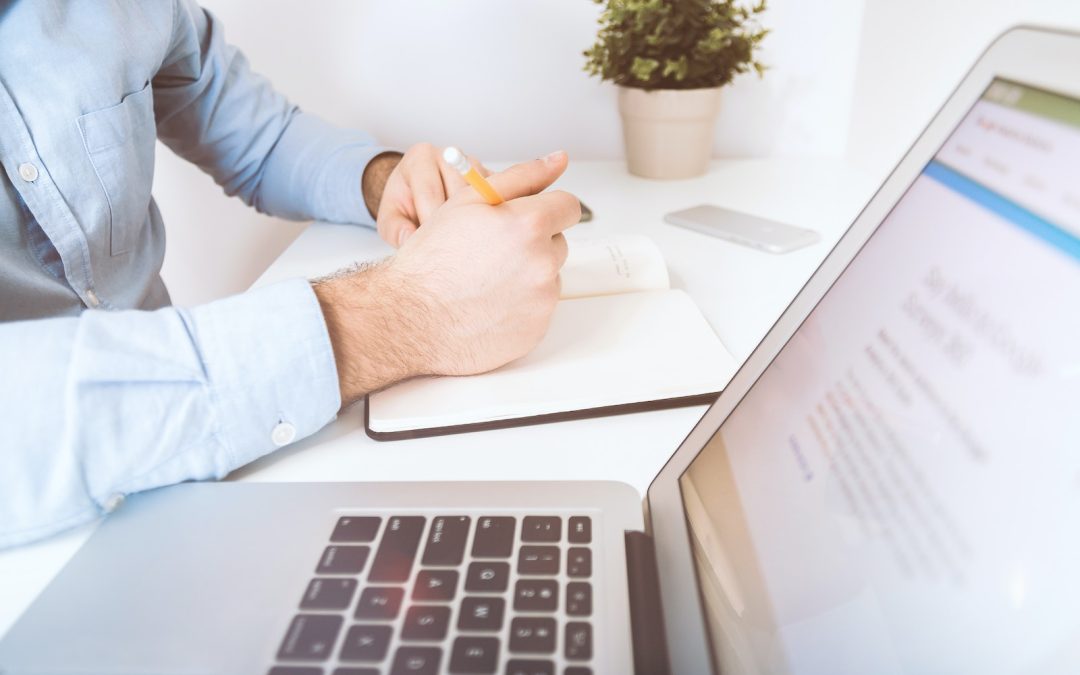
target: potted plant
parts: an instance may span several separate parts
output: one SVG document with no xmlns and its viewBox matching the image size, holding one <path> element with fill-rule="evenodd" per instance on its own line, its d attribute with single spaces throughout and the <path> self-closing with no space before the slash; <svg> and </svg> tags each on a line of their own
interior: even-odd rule
<svg viewBox="0 0 1080 675">
<path fill-rule="evenodd" d="M 754 56 L 767 31 L 758 24 L 757 18 L 766 8 L 766 0 L 747 6 L 731 0 L 594 0 L 606 5 L 599 19 L 600 27 L 597 43 L 583 53 L 587 58 L 586 71 L 616 84 L 629 172 L 648 178 L 685 178 L 703 174 L 708 166 L 721 89 L 737 75 L 754 69 L 760 77 L 765 68 Z"/>
</svg>

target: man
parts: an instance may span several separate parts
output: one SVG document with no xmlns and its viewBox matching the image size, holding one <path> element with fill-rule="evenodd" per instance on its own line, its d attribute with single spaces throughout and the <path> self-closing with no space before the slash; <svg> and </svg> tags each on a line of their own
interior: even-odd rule
<svg viewBox="0 0 1080 675">
<path fill-rule="evenodd" d="M 190 0 L 72 2 L 17 0 L 0 4 L 0 320 L 0 414 L 5 422 L 0 447 L 0 547 L 30 541 L 112 510 L 126 494 L 184 480 L 216 478 L 280 446 L 313 433 L 366 392 L 421 374 L 468 374 L 492 369 L 525 354 L 541 339 L 553 310 L 567 245 L 561 232 L 579 219 L 578 200 L 562 192 L 544 192 L 567 166 L 564 152 L 525 163 L 489 178 L 508 202 L 493 208 L 476 196 L 430 146 L 418 145 L 401 156 L 376 146 L 367 135 L 337 129 L 298 110 L 249 69 L 242 55 L 223 41 L 221 25 Z M 165 244 L 161 217 L 150 195 L 155 136 L 212 175 L 227 193 L 276 216 L 371 224 L 375 212 L 381 235 L 400 250 L 386 262 L 310 284 L 297 279 L 191 309 L 172 308 L 159 274 Z"/>
</svg>

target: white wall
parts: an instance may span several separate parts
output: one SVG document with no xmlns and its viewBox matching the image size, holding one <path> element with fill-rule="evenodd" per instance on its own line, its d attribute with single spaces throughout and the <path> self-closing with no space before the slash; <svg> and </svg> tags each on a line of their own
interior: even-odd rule
<svg viewBox="0 0 1080 675">
<path fill-rule="evenodd" d="M 292 0 L 203 0 L 225 22 L 227 39 L 243 49 L 255 67 L 303 107 L 342 125 L 354 125 L 376 134 L 384 143 L 403 148 L 417 141 L 460 145 L 487 160 L 521 159 L 562 147 L 577 159 L 618 158 L 623 154 L 613 88 L 584 74 L 582 51 L 594 41 L 599 6 L 588 0 L 316 0 L 300 4 Z M 775 31 L 766 39 L 763 59 L 772 67 L 763 81 L 747 75 L 730 87 L 717 125 L 716 156 L 769 155 L 840 155 L 847 140 L 863 0 L 774 0 L 763 23 Z M 258 215 L 234 200 L 224 198 L 210 180 L 160 147 L 155 192 L 166 219 L 169 239 L 164 274 L 177 304 L 193 304 L 245 289 L 299 232 L 299 226 Z"/>
<path fill-rule="evenodd" d="M 1018 23 L 1041 24 L 1080 30 L 1080 0 L 867 0 L 865 11 L 848 154 L 854 162 L 878 175 L 884 175 L 893 167 L 985 48 L 1004 30 Z"/>
</svg>

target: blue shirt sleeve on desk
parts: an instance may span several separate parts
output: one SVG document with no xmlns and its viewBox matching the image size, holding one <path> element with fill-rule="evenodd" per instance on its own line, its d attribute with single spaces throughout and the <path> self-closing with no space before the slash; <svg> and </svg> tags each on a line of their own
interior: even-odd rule
<svg viewBox="0 0 1080 675">
<path fill-rule="evenodd" d="M 311 434 L 331 420 L 340 406 L 339 387 L 332 349 L 317 299 L 307 281 L 291 280 L 192 309 L 166 308 L 155 311 L 86 311 L 80 317 L 0 324 L 0 370 L 6 380 L 0 390 L 0 408 L 9 422 L 0 458 L 0 548 L 36 539 L 96 517 L 130 493 L 187 480 L 218 478 L 276 448 L 278 443 Z"/>
</svg>

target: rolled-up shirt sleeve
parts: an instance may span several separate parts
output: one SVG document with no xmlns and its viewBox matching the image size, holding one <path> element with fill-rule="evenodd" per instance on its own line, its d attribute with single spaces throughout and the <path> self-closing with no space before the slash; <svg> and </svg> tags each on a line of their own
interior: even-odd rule
<svg viewBox="0 0 1080 675">
<path fill-rule="evenodd" d="M 0 547 L 22 544 L 99 516 L 126 494 L 183 481 L 218 478 L 292 440 L 312 434 L 333 418 L 341 404 L 333 351 L 317 298 L 307 282 L 295 279 L 191 309 L 167 308 L 156 311 L 88 311 L 77 317 L 0 324 L 0 411 L 18 423 L 8 425 L 0 462 Z"/>
<path fill-rule="evenodd" d="M 158 137 L 175 152 L 208 172 L 227 194 L 237 196 L 264 213 L 291 219 L 312 219 L 343 223 L 372 224 L 373 220 L 364 203 L 361 188 L 362 173 L 372 158 L 388 150 L 364 132 L 339 128 L 296 108 L 263 77 L 253 72 L 242 52 L 225 42 L 221 23 L 191 0 L 176 0 L 171 42 L 160 69 L 152 80 Z"/>
</svg>

